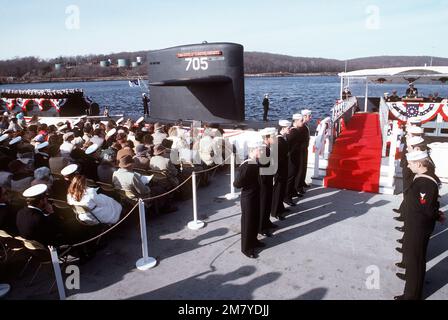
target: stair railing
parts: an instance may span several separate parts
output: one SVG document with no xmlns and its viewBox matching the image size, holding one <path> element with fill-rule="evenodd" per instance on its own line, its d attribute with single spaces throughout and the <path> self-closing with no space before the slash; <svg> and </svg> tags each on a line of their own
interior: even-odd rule
<svg viewBox="0 0 448 320">
<path fill-rule="evenodd" d="M 382 157 L 386 157 L 387 150 L 387 146 L 389 129 L 389 108 L 384 98 L 382 97 L 380 101 L 379 116 L 380 124 L 380 128 L 382 136 Z"/>
<path fill-rule="evenodd" d="M 330 143 L 330 147 L 329 152 L 331 152 L 334 143 L 336 138 L 341 134 L 342 130 L 342 120 L 347 124 L 350 120 L 354 114 L 358 106 L 358 101 L 356 97 L 349 97 L 348 99 L 342 100 L 338 100 L 331 110 L 331 122 Z"/>
<path fill-rule="evenodd" d="M 325 158 L 328 154 L 325 153 L 325 150 L 329 143 L 326 141 L 330 139 L 331 131 L 331 119 L 329 116 L 320 122 L 316 130 L 316 136 L 314 142 L 314 149 L 315 157 L 314 166 L 314 170 L 313 179 L 319 179 L 320 158 L 322 157 Z"/>
</svg>

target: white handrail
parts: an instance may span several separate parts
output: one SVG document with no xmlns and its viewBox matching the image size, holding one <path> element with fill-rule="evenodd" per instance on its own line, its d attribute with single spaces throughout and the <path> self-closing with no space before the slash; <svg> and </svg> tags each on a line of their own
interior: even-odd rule
<svg viewBox="0 0 448 320">
<path fill-rule="evenodd" d="M 380 126 L 382 137 L 382 157 L 386 157 L 387 144 L 388 140 L 389 122 L 388 123 L 389 117 L 389 108 L 386 102 L 382 96 L 380 103 L 379 113 L 380 119 Z"/>
<path fill-rule="evenodd" d="M 316 130 L 316 137 L 314 143 L 315 154 L 314 173 L 313 177 L 318 178 L 319 176 L 319 169 L 320 155 L 324 155 L 326 139 L 327 140 L 331 134 L 331 119 L 332 118 L 328 117 L 320 122 Z"/>
</svg>

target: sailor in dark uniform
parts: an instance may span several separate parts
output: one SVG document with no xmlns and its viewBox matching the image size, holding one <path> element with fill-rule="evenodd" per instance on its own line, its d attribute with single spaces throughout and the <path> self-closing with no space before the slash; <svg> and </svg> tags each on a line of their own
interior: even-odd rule
<svg viewBox="0 0 448 320">
<path fill-rule="evenodd" d="M 248 145 L 249 149 L 249 158 L 243 162 L 239 169 L 239 173 L 234 182 L 234 187 L 242 189 L 241 196 L 241 208 L 242 212 L 241 223 L 241 250 L 243 254 L 250 258 L 258 258 L 254 248 L 264 246 L 262 242 L 257 239 L 260 217 L 260 195 L 259 172 L 259 164 L 257 163 L 260 153 L 261 143 L 251 143 Z"/>
<path fill-rule="evenodd" d="M 260 169 L 260 224 L 259 233 L 264 236 L 270 237 L 272 234 L 271 229 L 278 227 L 270 221 L 270 217 L 272 205 L 273 189 L 273 181 L 275 172 L 271 172 L 274 168 L 277 156 L 278 156 L 277 147 L 275 141 L 277 134 L 276 128 L 265 128 L 260 133 L 266 146 L 265 162 L 259 165 L 267 170 Z"/>
<path fill-rule="evenodd" d="M 406 96 L 409 98 L 414 98 L 418 96 L 418 89 L 414 87 L 414 83 L 410 82 L 412 83 L 409 83 L 409 86 L 407 90 L 406 91 Z"/>
<path fill-rule="evenodd" d="M 28 240 L 34 240 L 46 245 L 55 245 L 58 234 L 57 222 L 53 214 L 54 210 L 49 202 L 46 194 L 48 187 L 44 184 L 39 184 L 24 191 L 23 195 L 26 199 L 28 205 L 17 213 L 16 223 L 20 236 Z"/>
<path fill-rule="evenodd" d="M 8 156 L 14 159 L 18 158 L 17 157 L 18 150 L 23 144 L 23 140 L 21 136 L 18 136 L 10 140 L 8 144 L 9 152 Z"/>
<path fill-rule="evenodd" d="M 305 133 L 303 120 L 303 116 L 300 114 L 294 114 L 293 117 L 293 126 L 288 136 L 287 136 L 289 155 L 288 178 L 285 197 L 284 202 L 291 206 L 296 206 L 292 199 L 297 196 L 299 196 L 296 191 L 296 180 L 298 172 L 302 165 L 303 157 L 303 147 L 305 143 Z"/>
<path fill-rule="evenodd" d="M 303 195 L 305 192 L 304 188 L 309 187 L 306 183 L 306 178 L 308 163 L 308 151 L 310 139 L 310 131 L 309 124 L 311 120 L 312 111 L 307 109 L 301 111 L 304 121 L 303 130 L 304 138 L 304 142 L 302 146 L 302 150 L 301 154 L 302 156 L 301 167 L 299 168 L 298 175 L 296 181 L 296 192 Z"/>
<path fill-rule="evenodd" d="M 147 94 L 146 93 L 142 93 L 142 100 L 144 108 L 144 117 L 149 116 L 149 106 L 150 100 Z"/>
<path fill-rule="evenodd" d="M 268 114 L 270 103 L 269 98 L 269 94 L 266 93 L 265 95 L 262 103 L 263 107 L 263 121 L 268 121 Z"/>
<path fill-rule="evenodd" d="M 438 199 L 439 195 L 440 179 L 434 174 L 435 168 L 426 151 L 415 151 L 407 154 L 408 166 L 415 175 L 414 179 L 405 197 L 405 221 L 406 227 L 403 248 L 403 259 L 406 269 L 406 273 L 404 277 L 406 282 L 403 296 L 394 297 L 397 300 L 417 300 L 422 298 L 422 293 L 426 269 L 426 254 L 429 240 L 435 226 L 435 222 L 441 218 Z"/>
<path fill-rule="evenodd" d="M 8 145 L 10 138 L 8 133 L 4 133 L 4 134 L 0 136 L 0 154 L 2 154 L 6 156 L 9 156 L 10 154 L 10 150 L 8 146 Z"/>
<path fill-rule="evenodd" d="M 400 165 L 402 169 L 403 183 L 403 197 L 406 189 L 407 191 L 409 187 L 413 180 L 414 176 L 412 172 L 408 167 L 407 159 L 406 158 L 406 154 L 408 151 L 408 146 L 407 141 L 414 137 L 422 137 L 424 134 L 424 129 L 418 126 L 421 125 L 421 120 L 413 119 L 409 121 L 406 127 L 406 135 L 402 137 L 401 142 L 401 147 L 402 151 Z M 396 220 L 400 221 L 404 221 L 403 215 L 402 204 L 399 209 L 394 209 L 393 211 L 400 214 L 400 215 Z"/>
<path fill-rule="evenodd" d="M 286 186 L 288 178 L 288 165 L 289 161 L 288 148 L 288 144 L 286 138 L 289 133 L 292 123 L 287 120 L 279 120 L 280 131 L 280 135 L 277 136 L 278 156 L 278 163 L 277 172 L 274 177 L 273 197 L 272 202 L 271 216 L 280 220 L 285 220 L 284 216 L 290 209 L 286 209 L 283 203 L 283 199 L 285 198 Z"/>
<path fill-rule="evenodd" d="M 99 165 L 99 156 L 100 148 L 98 145 L 94 144 L 89 147 L 86 150 L 84 154 L 79 161 L 80 161 L 81 168 L 80 173 L 85 176 L 86 176 L 87 179 L 90 179 L 94 181 L 98 181 L 98 174 L 97 169 Z"/>
<path fill-rule="evenodd" d="M 48 142 L 44 142 L 36 145 L 35 148 L 36 152 L 34 156 L 34 168 L 36 169 L 42 167 L 48 167 L 49 169 L 49 159 L 50 157 L 48 153 L 49 148 L 49 144 Z"/>
<path fill-rule="evenodd" d="M 72 164 L 62 169 L 60 173 L 63 179 L 55 179 L 53 183 L 51 197 L 58 200 L 67 201 L 67 192 L 71 182 L 74 177 L 79 174 L 79 166 L 76 164 Z"/>
</svg>

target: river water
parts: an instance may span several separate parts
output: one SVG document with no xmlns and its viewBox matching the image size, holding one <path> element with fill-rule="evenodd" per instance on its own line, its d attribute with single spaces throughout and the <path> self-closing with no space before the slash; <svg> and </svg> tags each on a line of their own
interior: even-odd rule
<svg viewBox="0 0 448 320">
<path fill-rule="evenodd" d="M 271 102 L 269 114 L 269 120 L 287 119 L 300 110 L 306 108 L 313 110 L 313 119 L 322 119 L 330 114 L 330 110 L 340 93 L 340 79 L 335 76 L 310 76 L 306 77 L 262 77 L 258 78 L 246 77 L 245 82 L 246 120 L 262 120 L 263 109 L 261 104 L 265 93 L 269 93 Z M 141 88 L 130 88 L 127 81 L 100 81 L 98 82 L 76 82 L 0 85 L 0 89 L 64 89 L 79 88 L 83 89 L 86 95 L 99 104 L 102 111 L 105 106 L 109 106 L 110 114 L 124 114 L 129 117 L 139 118 L 143 112 L 141 97 Z M 369 85 L 369 96 L 380 96 L 385 92 L 392 92 L 393 89 L 397 89 L 399 95 L 403 95 L 407 87 L 406 85 L 381 85 Z M 448 97 L 448 85 L 418 85 L 419 93 L 425 95 L 438 91 L 442 97 Z M 364 85 L 352 83 L 351 90 L 354 95 L 364 96 L 365 89 Z"/>
</svg>

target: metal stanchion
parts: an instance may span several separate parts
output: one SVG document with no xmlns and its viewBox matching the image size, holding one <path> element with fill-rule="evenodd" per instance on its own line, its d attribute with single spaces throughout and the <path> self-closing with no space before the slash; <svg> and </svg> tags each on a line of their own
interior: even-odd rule
<svg viewBox="0 0 448 320">
<path fill-rule="evenodd" d="M 60 300 L 65 300 L 66 298 L 65 289 L 61 271 L 60 267 L 58 254 L 56 249 L 54 247 L 50 246 L 48 247 L 51 255 L 52 263 L 55 275 Z"/>
<path fill-rule="evenodd" d="M 142 247 L 143 258 L 138 260 L 136 263 L 137 270 L 145 271 L 150 269 L 156 266 L 157 262 L 156 258 L 149 257 L 148 250 L 148 243 L 146 226 L 145 205 L 142 199 L 139 199 L 139 205 L 140 225 L 141 229 Z"/>
<path fill-rule="evenodd" d="M 193 208 L 194 220 L 188 223 L 188 228 L 192 230 L 198 230 L 204 227 L 205 223 L 197 219 L 197 192 L 196 187 L 197 189 L 196 180 L 196 174 L 194 171 L 192 174 L 192 190 L 193 196 L 192 194 L 193 200 Z"/>
<path fill-rule="evenodd" d="M 233 186 L 235 179 L 235 163 L 236 161 L 234 152 L 232 152 L 231 157 L 231 163 L 230 168 L 231 166 L 231 179 L 230 183 L 231 191 L 230 193 L 225 195 L 225 198 L 228 200 L 235 200 L 239 198 L 239 196 L 240 195 L 236 194 L 234 184 Z"/>
</svg>

